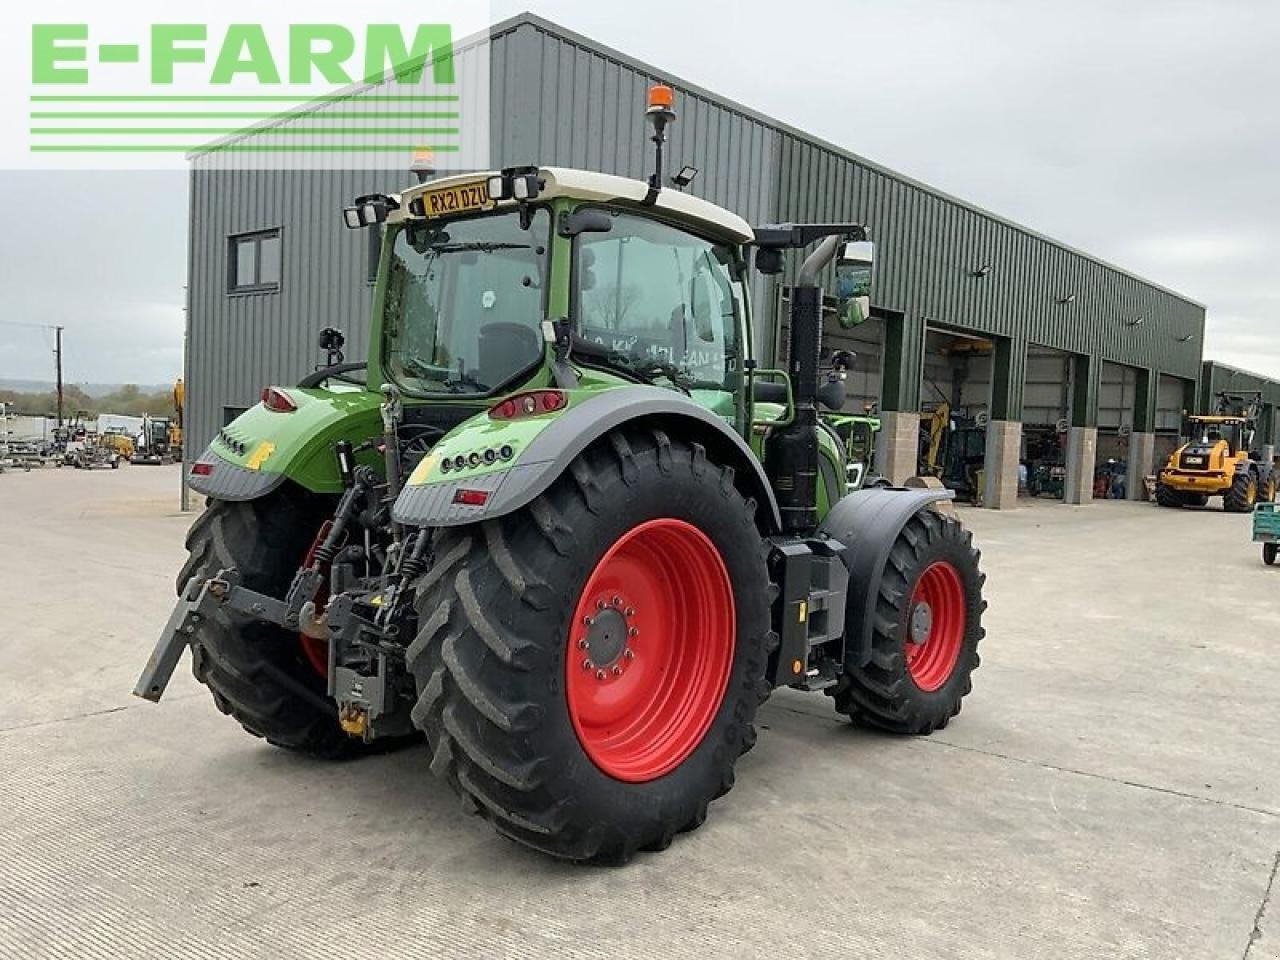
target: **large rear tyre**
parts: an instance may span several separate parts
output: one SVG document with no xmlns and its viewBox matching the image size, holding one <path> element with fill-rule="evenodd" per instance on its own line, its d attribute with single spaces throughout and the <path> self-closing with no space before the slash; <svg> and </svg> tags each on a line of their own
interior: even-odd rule
<svg viewBox="0 0 1280 960">
<path fill-rule="evenodd" d="M 327 759 L 343 758 L 360 751 L 364 743 L 348 736 L 339 728 L 336 705 L 326 695 L 326 684 L 307 659 L 299 637 L 273 625 L 234 618 L 221 611 L 199 625 L 191 643 L 193 674 L 209 688 L 217 708 L 237 720 L 246 731 L 276 746 Z M 179 595 L 192 577 L 203 579 L 234 566 L 246 587 L 278 597 L 283 597 L 326 512 L 323 502 L 301 493 L 278 493 L 257 501 L 241 502 L 212 501 L 188 534 L 186 545 L 190 556 L 176 579 Z"/>
<path fill-rule="evenodd" d="M 764 678 L 770 645 L 770 586 L 764 542 L 754 523 L 754 503 L 737 491 L 732 468 L 711 462 L 700 445 L 684 443 L 656 431 L 615 433 L 580 456 L 549 490 L 520 512 L 474 526 L 444 529 L 437 535 L 433 565 L 416 587 L 420 631 L 406 655 L 421 695 L 412 715 L 433 749 L 432 770 L 452 784 L 467 805 L 490 821 L 500 833 L 537 850 L 575 861 L 624 862 L 638 850 L 665 848 L 676 833 L 701 825 L 710 802 L 732 788 L 736 759 L 754 743 L 753 715 L 770 690 Z"/>
<path fill-rule="evenodd" d="M 1258 499 L 1259 489 L 1257 475 L 1251 471 L 1237 474 L 1231 487 L 1224 496 L 1224 508 L 1226 512 L 1237 513 L 1247 513 L 1252 511 Z"/>
<path fill-rule="evenodd" d="M 982 597 L 983 576 L 971 534 L 955 519 L 926 508 L 914 515 L 899 535 L 890 553 L 877 596 L 870 663 L 849 669 L 831 691 L 837 709 L 857 725 L 902 734 L 928 734 L 946 725 L 961 709 L 962 699 L 972 690 L 971 675 L 979 663 L 978 644 L 984 634 L 980 620 L 986 605 Z"/>
<path fill-rule="evenodd" d="M 1159 506 L 1169 508 L 1180 508 L 1190 505 L 1190 501 L 1187 495 L 1164 484 L 1158 482 L 1156 488 L 1156 501 Z"/>
</svg>

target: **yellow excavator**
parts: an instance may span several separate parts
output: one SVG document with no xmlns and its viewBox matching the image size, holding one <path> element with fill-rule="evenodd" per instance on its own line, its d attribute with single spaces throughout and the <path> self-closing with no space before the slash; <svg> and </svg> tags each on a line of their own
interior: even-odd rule
<svg viewBox="0 0 1280 960">
<path fill-rule="evenodd" d="M 185 402 L 185 388 L 182 378 L 178 378 L 172 392 L 174 417 L 144 415 L 142 429 L 138 437 L 137 449 L 129 457 L 131 463 L 156 465 L 180 461 L 182 457 L 183 421 Z"/>
<path fill-rule="evenodd" d="M 1204 506 L 1211 496 L 1222 496 L 1225 510 L 1234 513 L 1249 513 L 1258 501 L 1275 501 L 1279 477 L 1274 463 L 1263 461 L 1254 446 L 1263 397 L 1260 393 L 1242 396 L 1223 393 L 1218 395 L 1217 414 L 1187 416 L 1185 431 L 1189 441 L 1173 452 L 1157 477 L 1156 500 L 1162 507 Z"/>
</svg>

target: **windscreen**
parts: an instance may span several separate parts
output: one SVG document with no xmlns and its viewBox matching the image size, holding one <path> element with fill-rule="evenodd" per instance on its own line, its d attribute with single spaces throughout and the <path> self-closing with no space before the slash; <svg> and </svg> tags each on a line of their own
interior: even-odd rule
<svg viewBox="0 0 1280 960">
<path fill-rule="evenodd" d="M 503 387 L 539 362 L 544 348 L 540 326 L 543 315 L 550 214 L 540 207 L 524 217 L 514 212 L 443 221 L 411 221 L 395 235 L 384 298 L 385 363 L 392 377 L 413 393 L 486 394 Z"/>
</svg>

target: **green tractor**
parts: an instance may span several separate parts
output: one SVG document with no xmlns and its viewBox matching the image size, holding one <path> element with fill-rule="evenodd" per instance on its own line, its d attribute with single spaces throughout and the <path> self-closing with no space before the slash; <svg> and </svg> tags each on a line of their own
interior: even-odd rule
<svg viewBox="0 0 1280 960">
<path fill-rule="evenodd" d="M 158 701 L 184 649 L 219 709 L 271 744 L 321 758 L 346 757 L 425 735 L 433 770 L 502 834 L 560 859 L 620 863 L 703 823 L 709 803 L 733 787 L 736 759 L 754 745 L 756 710 L 778 686 L 825 693 L 857 725 L 908 735 L 932 733 L 958 713 L 978 662 L 983 578 L 970 533 L 939 508 L 947 490 L 850 489 L 849 451 L 820 407 L 843 407 L 841 371 L 821 375 L 820 276 L 829 266 L 869 279 L 871 250 L 858 223 L 752 227 L 732 213 L 663 184 L 662 141 L 673 114 L 668 89 L 656 87 L 649 109 L 657 162 L 647 182 L 569 169 L 524 167 L 425 182 L 395 194 L 364 196 L 343 212 L 348 226 L 384 229 L 367 363 L 344 363 L 332 331 L 325 332 L 332 362 L 293 388 L 266 387 L 261 402 L 223 429 L 191 468 L 190 485 L 209 500 L 186 540 L 190 556 L 176 579 L 180 599 L 134 692 Z M 786 370 L 760 370 L 751 356 L 750 272 L 779 273 L 786 252 L 816 245 L 795 276 Z"/>
</svg>

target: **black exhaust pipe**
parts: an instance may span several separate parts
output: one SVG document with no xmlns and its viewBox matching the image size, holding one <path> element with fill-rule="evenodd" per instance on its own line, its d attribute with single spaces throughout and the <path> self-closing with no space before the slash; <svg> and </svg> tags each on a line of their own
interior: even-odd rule
<svg viewBox="0 0 1280 960">
<path fill-rule="evenodd" d="M 790 425 L 772 431 L 768 444 L 767 459 L 773 479 L 784 532 L 793 535 L 809 535 L 817 526 L 818 428 L 817 398 L 822 330 L 822 310 L 823 292 L 818 279 L 821 271 L 833 259 L 842 240 L 840 236 L 827 236 L 804 262 L 792 290 L 789 322 L 788 361 L 794 400 L 794 417 Z"/>
</svg>

